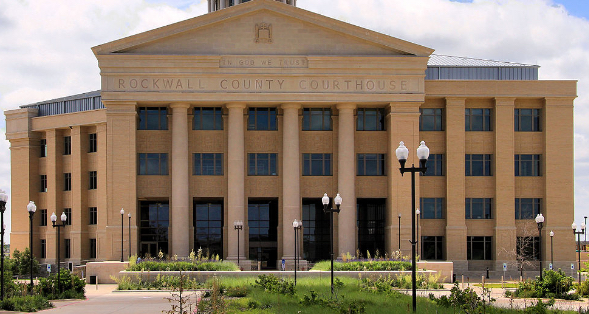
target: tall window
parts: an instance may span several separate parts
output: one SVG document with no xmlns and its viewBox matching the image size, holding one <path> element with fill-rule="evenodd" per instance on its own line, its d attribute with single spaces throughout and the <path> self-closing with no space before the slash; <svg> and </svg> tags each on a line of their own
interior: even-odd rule
<svg viewBox="0 0 589 314">
<path fill-rule="evenodd" d="M 72 212 L 71 208 L 65 208 L 63 211 L 67 217 L 65 225 L 72 225 Z M 60 216 L 58 214 L 58 220 Z"/>
<path fill-rule="evenodd" d="M 47 155 L 47 143 L 46 139 L 41 139 L 40 142 L 40 157 L 46 157 Z"/>
<path fill-rule="evenodd" d="M 514 109 L 514 130 L 517 131 L 531 132 L 532 131 L 541 131 L 540 109 Z"/>
<path fill-rule="evenodd" d="M 385 225 L 386 199 L 359 199 L 357 201 L 357 216 L 358 238 L 358 246 L 361 253 L 368 255 L 367 251 L 369 251 L 372 256 L 375 256 L 378 250 L 380 256 L 384 255 L 385 249 Z"/>
<path fill-rule="evenodd" d="M 41 209 L 40 212 L 40 226 L 47 226 L 47 209 Z"/>
<path fill-rule="evenodd" d="M 386 175 L 385 170 L 385 154 L 357 154 L 357 176 L 382 176 Z"/>
<path fill-rule="evenodd" d="M 380 131 L 385 130 L 385 116 L 384 109 L 380 108 L 359 108 L 357 111 L 357 131 Z"/>
<path fill-rule="evenodd" d="M 467 236 L 467 260 L 493 260 L 492 251 L 492 237 L 488 236 Z"/>
<path fill-rule="evenodd" d="M 426 170 L 425 176 L 443 176 L 445 175 L 444 170 L 444 154 L 430 154 L 426 164 L 427 172 Z"/>
<path fill-rule="evenodd" d="M 249 256 L 250 260 L 258 260 L 262 261 L 263 267 L 272 268 L 276 268 L 277 252 L 277 246 L 278 204 L 277 200 L 263 200 L 257 201 L 249 200 L 248 205 L 249 246 Z"/>
<path fill-rule="evenodd" d="M 223 130 L 222 108 L 218 107 L 195 107 L 193 113 L 194 113 L 193 122 L 193 130 Z"/>
<path fill-rule="evenodd" d="M 330 245 L 330 237 L 329 216 L 324 214 L 321 199 L 303 199 L 302 202 L 303 224 L 303 235 L 302 258 L 312 262 L 329 259 Z"/>
<path fill-rule="evenodd" d="M 89 136 L 89 148 L 88 152 L 91 153 L 97 152 L 97 134 L 95 133 L 90 133 Z"/>
<path fill-rule="evenodd" d="M 540 244 L 539 237 L 517 237 L 516 247 L 516 251 L 518 256 L 522 256 L 526 260 L 540 260 Z"/>
<path fill-rule="evenodd" d="M 89 188 L 90 190 L 95 189 L 97 189 L 97 171 L 90 171 L 89 174 Z"/>
<path fill-rule="evenodd" d="M 97 250 L 96 239 L 89 239 L 89 243 L 90 259 L 95 259 L 97 256 Z"/>
<path fill-rule="evenodd" d="M 139 157 L 138 172 L 139 175 L 168 175 L 168 153 L 139 153 L 138 156 Z"/>
<path fill-rule="evenodd" d="M 277 121 L 276 108 L 250 108 L 248 118 L 248 130 L 277 130 Z"/>
<path fill-rule="evenodd" d="M 420 131 L 444 131 L 444 122 L 443 113 L 444 113 L 443 109 L 429 108 L 421 108 L 420 111 Z"/>
<path fill-rule="evenodd" d="M 421 219 L 444 219 L 444 198 L 420 198 Z"/>
<path fill-rule="evenodd" d="M 97 207 L 89 207 L 89 225 L 96 225 L 97 223 Z"/>
<path fill-rule="evenodd" d="M 332 176 L 332 167 L 331 154 L 303 154 L 303 176 Z"/>
<path fill-rule="evenodd" d="M 72 186 L 71 177 L 71 173 L 64 173 L 64 191 L 71 191 Z"/>
<path fill-rule="evenodd" d="M 40 192 L 47 192 L 47 175 L 40 175 Z"/>
<path fill-rule="evenodd" d="M 465 176 L 492 176 L 491 161 L 491 156 L 493 155 L 487 154 L 466 154 L 465 157 Z"/>
<path fill-rule="evenodd" d="M 63 155 L 71 155 L 71 136 L 65 136 L 64 139 L 64 148 Z"/>
<path fill-rule="evenodd" d="M 155 201 L 140 201 L 140 228 L 139 232 L 140 236 L 140 255 L 143 256 L 148 255 L 153 257 L 157 256 L 160 251 L 166 255 L 168 252 L 168 238 L 169 216 L 169 204 Z"/>
<path fill-rule="evenodd" d="M 139 111 L 138 115 L 139 117 L 138 128 L 140 130 L 168 130 L 167 121 L 167 107 L 141 107 L 137 109 Z"/>
<path fill-rule="evenodd" d="M 195 203 L 194 208 L 194 217 L 193 226 L 195 227 L 194 240 L 194 245 L 195 251 L 202 248 L 203 251 L 211 254 L 218 254 L 221 258 L 223 255 L 223 200 L 216 202 L 209 202 Z"/>
<path fill-rule="evenodd" d="M 492 219 L 492 198 L 465 198 L 465 219 Z"/>
<path fill-rule="evenodd" d="M 64 256 L 66 259 L 71 257 L 71 243 L 70 239 L 64 239 Z"/>
<path fill-rule="evenodd" d="M 541 155 L 537 154 L 533 155 L 531 154 L 529 155 L 515 155 L 515 176 L 542 176 L 541 169 Z"/>
<path fill-rule="evenodd" d="M 426 260 L 444 260 L 443 249 L 443 242 L 444 236 L 422 236 L 421 239 L 422 242 L 421 247 L 421 259 Z"/>
<path fill-rule="evenodd" d="M 515 198 L 515 219 L 534 219 L 541 211 L 541 204 L 542 198 Z"/>
<path fill-rule="evenodd" d="M 332 130 L 331 119 L 331 108 L 303 108 L 303 131 L 328 131 Z"/>
<path fill-rule="evenodd" d="M 248 175 L 253 176 L 277 176 L 277 154 L 273 153 L 248 153 Z"/>
<path fill-rule="evenodd" d="M 194 162 L 193 175 L 223 175 L 223 153 L 195 153 L 193 156 Z"/>
<path fill-rule="evenodd" d="M 465 131 L 492 131 L 491 120 L 491 109 L 475 108 L 466 108 L 465 111 Z"/>
<path fill-rule="evenodd" d="M 40 239 L 40 247 L 41 253 L 40 258 L 46 258 L 46 239 Z"/>
</svg>

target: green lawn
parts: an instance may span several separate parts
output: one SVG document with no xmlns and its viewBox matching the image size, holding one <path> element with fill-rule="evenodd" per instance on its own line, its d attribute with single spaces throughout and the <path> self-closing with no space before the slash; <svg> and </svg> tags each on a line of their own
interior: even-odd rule
<svg viewBox="0 0 589 314">
<path fill-rule="evenodd" d="M 487 288 L 518 288 L 518 283 L 504 283 L 503 285 L 500 283 L 486 283 L 485 286 Z M 475 286 L 482 287 L 482 284 L 475 284 Z"/>
</svg>

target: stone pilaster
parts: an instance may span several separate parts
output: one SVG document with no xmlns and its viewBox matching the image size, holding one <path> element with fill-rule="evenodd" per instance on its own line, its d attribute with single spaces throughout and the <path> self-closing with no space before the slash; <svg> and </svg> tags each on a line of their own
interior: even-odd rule
<svg viewBox="0 0 589 314">
<path fill-rule="evenodd" d="M 189 185 L 189 167 L 188 144 L 188 132 L 187 109 L 191 106 L 187 103 L 174 103 L 169 106 L 172 110 L 172 175 L 172 190 L 171 211 L 170 215 L 171 221 L 171 253 L 183 257 L 187 257 L 190 251 L 189 240 L 190 218 Z"/>
<path fill-rule="evenodd" d="M 339 112 L 338 135 L 338 192 L 343 199 L 340 212 L 338 216 L 338 248 L 336 257 L 344 253 L 355 254 L 356 248 L 357 231 L 356 224 L 356 207 L 355 184 L 355 126 L 354 111 L 356 104 L 345 103 L 336 105 Z M 335 195 L 330 196 L 335 198 Z"/>
<path fill-rule="evenodd" d="M 294 259 L 294 245 L 293 241 L 295 233 L 292 224 L 295 219 L 302 220 L 301 213 L 300 180 L 300 161 L 299 138 L 299 118 L 298 114 L 301 104 L 282 104 L 283 114 L 283 151 L 282 155 L 283 165 L 282 173 L 283 181 L 283 211 L 282 215 L 283 235 L 282 240 L 283 256 L 282 258 L 287 260 Z"/>
<path fill-rule="evenodd" d="M 227 222 L 229 226 L 228 235 L 228 260 L 237 260 L 239 244 L 239 250 L 240 260 L 245 260 L 245 253 L 246 249 L 244 245 L 247 227 L 247 222 L 245 219 L 245 190 L 244 186 L 245 178 L 245 152 L 244 147 L 245 143 L 244 132 L 244 110 L 246 106 L 244 103 L 231 103 L 226 105 L 229 111 L 228 132 L 228 172 L 227 176 L 228 184 L 228 197 Z M 237 232 L 232 230 L 233 222 L 237 220 L 244 221 L 244 229 L 238 243 L 237 239 Z"/>
</svg>

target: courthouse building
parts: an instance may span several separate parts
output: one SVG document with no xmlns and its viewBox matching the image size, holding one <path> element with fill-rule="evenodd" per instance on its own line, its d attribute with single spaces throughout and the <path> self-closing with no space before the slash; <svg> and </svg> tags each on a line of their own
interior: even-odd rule
<svg viewBox="0 0 589 314">
<path fill-rule="evenodd" d="M 573 220 L 573 103 L 576 96 L 576 81 L 538 80 L 539 66 L 437 55 L 432 49 L 297 8 L 293 0 L 211 1 L 208 14 L 94 47 L 101 76 L 101 90 L 27 105 L 5 112 L 11 151 L 12 191 L 12 248 L 21 250 L 29 245 L 29 224 L 26 206 L 31 199 L 38 207 L 33 223 L 34 255 L 47 263 L 56 262 L 56 234 L 49 217 L 66 212 L 68 225 L 62 229 L 62 258 L 75 264 L 90 261 L 117 260 L 132 254 L 157 256 L 158 252 L 184 257 L 201 248 L 226 260 L 261 261 L 265 267 L 275 268 L 282 258 L 292 263 L 295 245 L 293 219 L 302 220 L 301 258 L 310 262 L 329 258 L 329 218 L 320 202 L 323 194 L 342 196 L 341 212 L 335 216 L 335 254 L 410 252 L 411 218 L 411 176 L 401 176 L 395 150 L 402 140 L 410 150 L 408 164 L 417 163 L 416 148 L 423 139 L 431 150 L 427 173 L 417 177 L 417 202 L 421 212 L 418 231 L 420 259 L 454 261 L 455 270 L 500 269 L 503 263 L 514 263 L 518 252 L 548 262 L 552 259 L 549 232 L 554 231 L 554 260 L 557 267 L 565 267 L 575 260 L 573 235 L 569 226 Z M 534 217 L 541 212 L 546 219 L 540 239 Z M 233 222 L 244 221 L 239 238 Z"/>
</svg>

